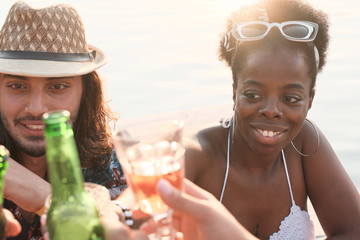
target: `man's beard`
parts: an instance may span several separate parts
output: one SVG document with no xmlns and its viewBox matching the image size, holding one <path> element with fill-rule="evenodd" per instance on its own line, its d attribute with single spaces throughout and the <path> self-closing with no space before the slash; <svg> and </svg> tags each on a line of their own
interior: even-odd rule
<svg viewBox="0 0 360 240">
<path fill-rule="evenodd" d="M 8 135 L 16 146 L 16 149 L 22 151 L 26 154 L 33 157 L 40 157 L 44 155 L 45 155 L 46 151 L 45 150 L 44 137 L 42 136 L 34 136 L 24 137 L 28 141 L 25 141 L 20 137 L 9 132 L 8 129 L 10 129 L 10 125 L 8 121 L 2 113 L 0 113 L 1 119 L 2 122 Z M 44 144 L 28 144 L 28 142 L 34 143 L 38 143 L 42 142 Z M 35 118 L 27 116 L 26 119 L 31 119 L 29 118 L 35 119 Z M 19 119 L 15 119 L 14 122 L 19 122 Z"/>
<path fill-rule="evenodd" d="M 33 157 L 40 157 L 46 154 L 45 147 L 44 145 L 35 145 L 23 143 L 22 142 L 21 140 L 14 138 L 10 135 L 13 139 L 14 143 L 16 143 L 18 149 L 22 151 L 26 154 Z M 28 141 L 30 141 L 34 143 L 37 142 L 44 142 L 44 137 L 38 136 L 30 136 L 32 137 L 27 137 Z"/>
</svg>

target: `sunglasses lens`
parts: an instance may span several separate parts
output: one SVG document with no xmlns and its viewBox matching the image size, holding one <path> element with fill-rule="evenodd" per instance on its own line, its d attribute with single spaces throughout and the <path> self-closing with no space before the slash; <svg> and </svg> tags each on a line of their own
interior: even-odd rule
<svg viewBox="0 0 360 240">
<path fill-rule="evenodd" d="M 291 24 L 284 26 L 282 29 L 284 33 L 288 36 L 292 38 L 300 39 L 309 38 L 309 29 L 305 26 L 300 25 L 296 24 Z"/>
<path fill-rule="evenodd" d="M 244 26 L 239 29 L 242 37 L 249 38 L 257 37 L 261 36 L 266 33 L 267 29 L 268 29 L 266 25 L 258 24 L 251 24 Z"/>
<path fill-rule="evenodd" d="M 278 22 L 271 23 L 259 21 L 252 21 L 248 22 L 239 23 L 233 30 L 233 35 L 237 40 L 244 41 L 252 41 L 261 39 L 265 37 L 270 31 L 273 27 L 277 27 L 281 32 L 287 40 L 305 42 L 313 41 L 316 37 L 318 25 L 315 23 L 303 21 L 289 21 L 281 23 L 276 23 Z"/>
</svg>

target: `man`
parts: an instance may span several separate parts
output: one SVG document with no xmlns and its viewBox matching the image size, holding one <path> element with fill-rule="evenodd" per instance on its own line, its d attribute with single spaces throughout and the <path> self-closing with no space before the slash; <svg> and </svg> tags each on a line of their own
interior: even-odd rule
<svg viewBox="0 0 360 240">
<path fill-rule="evenodd" d="M 11 7 L 0 33 L 0 143 L 9 149 L 11 157 L 6 177 L 4 196 L 6 200 L 4 206 L 12 212 L 17 220 L 21 223 L 22 231 L 16 239 L 39 239 L 41 236 L 39 220 L 44 201 L 51 191 L 50 185 L 47 181 L 47 165 L 41 116 L 47 111 L 63 109 L 70 112 L 85 181 L 101 184 L 109 188 L 112 198 L 117 197 L 126 187 L 126 183 L 118 162 L 113 151 L 111 132 L 107 123 L 115 118 L 105 102 L 101 79 L 95 70 L 104 65 L 107 61 L 103 52 L 97 48 L 87 44 L 83 25 L 80 17 L 75 9 L 68 5 L 59 5 L 36 9 L 24 2 L 18 1 Z"/>
</svg>

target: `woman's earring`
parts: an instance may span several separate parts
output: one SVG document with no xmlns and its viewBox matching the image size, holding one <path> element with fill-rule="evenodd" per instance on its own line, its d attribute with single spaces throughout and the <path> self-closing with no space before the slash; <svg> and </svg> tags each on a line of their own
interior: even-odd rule
<svg viewBox="0 0 360 240">
<path fill-rule="evenodd" d="M 236 119 L 236 111 L 237 105 L 235 102 L 234 108 L 232 122 L 232 144 L 234 143 L 235 139 L 235 135 Z"/>
<path fill-rule="evenodd" d="M 291 143 L 291 144 L 295 151 L 302 156 L 307 157 L 314 155 L 317 151 L 319 147 L 320 143 L 320 138 L 319 133 L 317 129 L 314 124 L 310 120 L 306 119 L 304 120 L 306 120 L 311 124 L 314 129 L 316 133 L 317 139 L 317 146 L 314 152 L 310 154 L 305 154 L 300 152 L 295 146 L 293 142 L 292 140 Z"/>
<path fill-rule="evenodd" d="M 236 104 L 234 102 L 233 107 L 233 114 L 222 121 L 221 124 L 223 128 L 230 128 L 231 126 L 232 121 L 234 121 L 236 112 L 235 113 L 236 108 Z"/>
<path fill-rule="evenodd" d="M 232 116 L 229 117 L 223 120 L 221 124 L 223 128 L 230 128 L 231 124 Z"/>
</svg>

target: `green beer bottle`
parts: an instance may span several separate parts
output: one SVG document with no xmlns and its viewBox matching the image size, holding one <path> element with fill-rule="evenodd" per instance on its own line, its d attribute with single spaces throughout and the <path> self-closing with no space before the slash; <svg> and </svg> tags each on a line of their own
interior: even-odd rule
<svg viewBox="0 0 360 240">
<path fill-rule="evenodd" d="M 83 176 L 81 171 L 79 158 L 74 138 L 74 134 L 69 119 L 71 114 L 67 111 L 54 111 L 43 114 L 43 121 L 45 124 L 44 132 L 46 143 L 46 152 L 47 156 L 49 177 L 52 189 L 52 194 L 51 203 L 47 213 L 47 229 L 51 240 L 93 240 L 104 239 L 104 232 L 100 222 L 94 199 L 90 197 L 84 189 L 83 181 Z"/>
<path fill-rule="evenodd" d="M 2 210 L 3 202 L 3 198 L 4 180 L 6 171 L 8 164 L 7 160 L 6 160 L 9 155 L 9 153 L 7 149 L 4 146 L 0 145 L 0 240 L 2 240 L 6 239 L 6 219 Z"/>
</svg>

